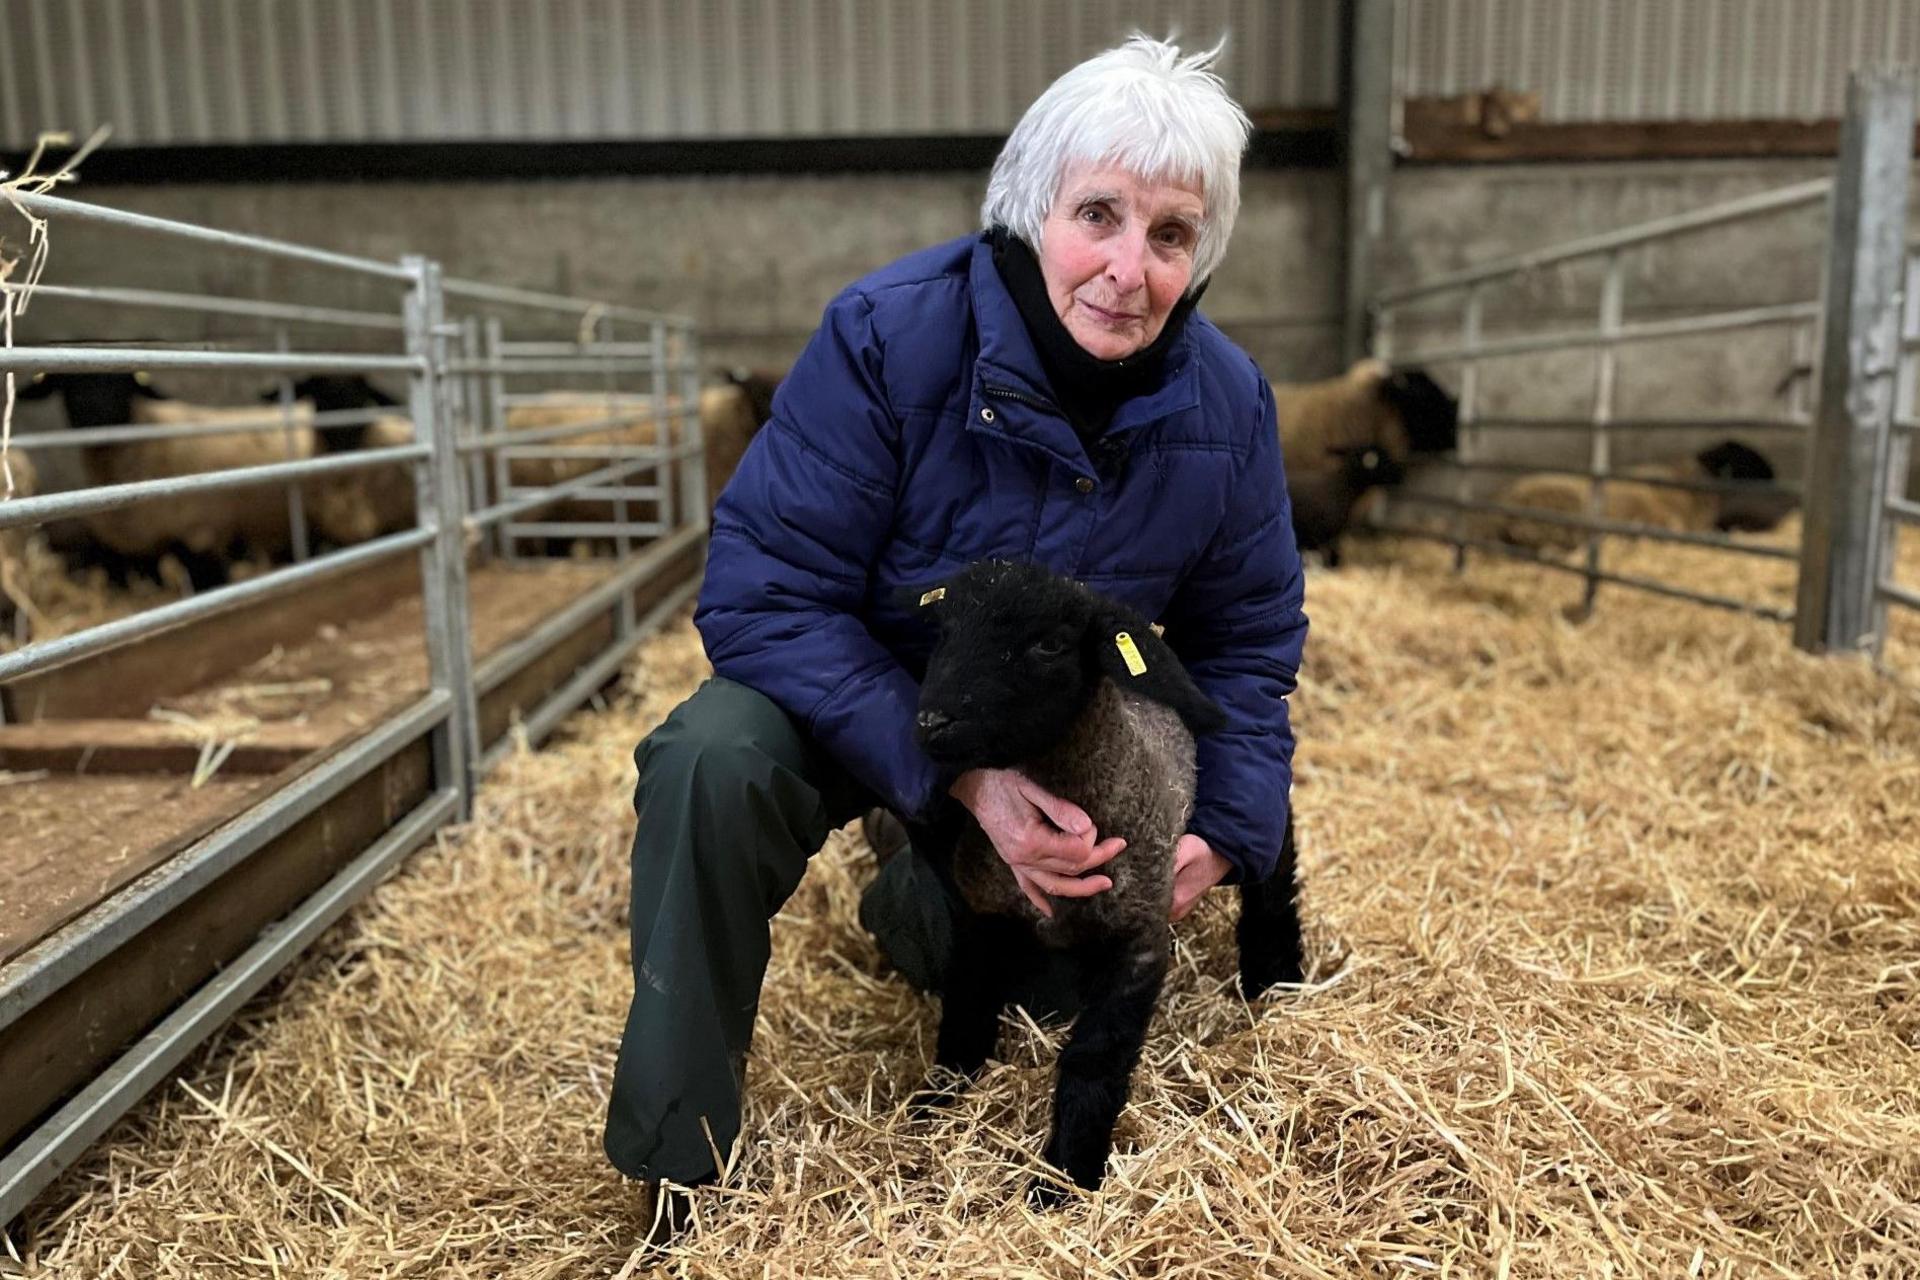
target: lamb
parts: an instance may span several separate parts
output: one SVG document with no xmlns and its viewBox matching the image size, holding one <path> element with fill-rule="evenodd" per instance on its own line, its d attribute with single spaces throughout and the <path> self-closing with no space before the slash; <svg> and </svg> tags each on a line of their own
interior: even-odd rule
<svg viewBox="0 0 1920 1280">
<path fill-rule="evenodd" d="M 976 1076 L 993 1049 L 1011 974 L 1041 945 L 1073 954 L 1086 1002 L 1060 1059 L 1047 1160 L 1083 1188 L 1096 1189 L 1103 1179 L 1112 1137 L 1168 966 L 1174 849 L 1190 815 L 1195 789 L 1195 736 L 1222 728 L 1225 714 L 1194 684 L 1169 646 L 1132 610 L 1037 566 L 990 560 L 974 565 L 922 598 L 937 613 L 941 633 L 930 656 L 915 722 L 918 740 L 943 771 L 1017 766 L 1038 784 L 1084 808 L 1103 838 L 1123 836 L 1127 847 L 1102 868 L 1113 887 L 1088 898 L 1054 901 L 1050 919 L 1028 900 L 977 824 L 964 813 L 912 828 L 913 843 L 952 881 L 967 909 L 956 921 L 935 1062 L 962 1082 Z M 1274 879 L 1242 891 L 1241 988 L 1251 1000 L 1275 982 L 1300 980 L 1301 955 L 1293 886 L 1293 842 L 1290 828 Z M 1030 1193 L 1040 1205 L 1058 1204 L 1066 1189 L 1044 1179 Z M 921 1112 L 953 1096 L 958 1086 L 928 1090 L 914 1102 Z"/>
<path fill-rule="evenodd" d="M 113 425 L 171 425 L 189 422 L 260 422 L 260 431 L 87 446 L 82 455 L 89 483 L 105 485 L 263 465 L 314 456 L 311 408 L 296 408 L 291 430 L 267 422 L 260 408 L 214 408 L 173 400 L 154 389 L 143 374 L 79 374 L 38 375 L 18 398 L 32 401 L 58 394 L 63 398 L 70 427 L 83 428 Z M 243 490 L 178 496 L 165 502 L 148 502 L 82 517 L 82 525 L 109 554 L 105 559 L 110 575 L 122 580 L 135 567 L 153 574 L 163 554 L 177 554 L 196 590 L 227 581 L 229 560 L 242 550 L 273 555 L 286 552 L 291 536 L 284 506 Z"/>
<path fill-rule="evenodd" d="M 1368 359 L 1356 363 L 1341 377 L 1305 384 L 1272 384 L 1285 468 L 1290 476 L 1337 469 L 1328 459 L 1350 448 L 1377 447 L 1396 465 L 1406 466 L 1415 456 L 1446 453 L 1457 447 L 1458 402 L 1421 369 L 1394 370 L 1382 360 Z"/>
<path fill-rule="evenodd" d="M 1680 532 L 1733 531 L 1763 532 L 1776 526 L 1792 507 L 1793 497 L 1773 486 L 1774 469 L 1765 456 L 1731 439 L 1690 457 L 1670 459 L 1629 468 L 1626 479 L 1610 480 L 1602 486 L 1603 519 Z M 1542 474 L 1519 477 L 1494 498 L 1500 506 L 1582 516 L 1589 511 L 1591 482 L 1576 476 Z M 1484 517 L 1481 531 L 1511 545 L 1543 549 L 1571 550 L 1585 544 L 1585 530 L 1528 519 L 1520 515 L 1495 514 Z M 1719 481 L 1743 486 L 1744 492 L 1697 492 L 1635 482 L 1632 477 L 1656 480 Z"/>
<path fill-rule="evenodd" d="M 1287 476 L 1293 526 L 1300 551 L 1321 550 L 1328 568 L 1337 567 L 1340 560 L 1339 541 L 1349 526 L 1357 503 L 1370 488 L 1398 484 L 1404 477 L 1404 469 L 1374 445 L 1334 451 L 1339 465 L 1333 471 L 1319 470 Z"/>
</svg>

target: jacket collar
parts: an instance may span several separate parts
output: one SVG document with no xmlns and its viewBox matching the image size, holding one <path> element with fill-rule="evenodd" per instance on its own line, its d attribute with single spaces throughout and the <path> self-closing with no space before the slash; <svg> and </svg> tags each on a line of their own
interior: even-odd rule
<svg viewBox="0 0 1920 1280">
<path fill-rule="evenodd" d="M 979 345 L 967 422 L 969 429 L 994 434 L 1044 450 L 1084 473 L 1093 469 L 1084 446 L 1055 402 L 1037 351 L 1016 306 L 993 264 L 991 246 L 979 238 L 973 245 L 969 271 L 976 335 Z M 1159 389 L 1122 404 L 1102 439 L 1121 437 L 1198 406 L 1198 384 L 1194 355 L 1194 325 L 1191 318 L 1186 330 L 1166 353 L 1164 377 Z M 982 409 L 991 410 L 991 418 L 983 417 Z"/>
</svg>

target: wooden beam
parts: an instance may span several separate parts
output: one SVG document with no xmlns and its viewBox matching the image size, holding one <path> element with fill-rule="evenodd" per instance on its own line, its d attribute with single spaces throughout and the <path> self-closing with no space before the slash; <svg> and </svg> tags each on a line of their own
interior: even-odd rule
<svg viewBox="0 0 1920 1280">
<path fill-rule="evenodd" d="M 1494 163 L 1617 160 L 1738 158 L 1824 158 L 1839 154 L 1840 122 L 1836 120 L 1663 121 L 1570 123 L 1513 122 L 1495 137 L 1480 126 L 1461 121 L 1450 100 L 1442 110 L 1436 100 L 1411 99 L 1405 104 L 1402 134 L 1410 163 Z M 1916 148 L 1920 148 L 1920 131 L 1916 131 Z"/>
<path fill-rule="evenodd" d="M 187 726 L 149 721 L 88 719 L 0 725 L 0 768 L 13 771 L 49 770 L 63 774 L 194 773 L 201 759 L 203 737 Z M 296 763 L 306 755 L 329 745 L 331 736 L 299 724 L 263 724 L 236 743 L 220 766 L 220 774 L 271 774 Z"/>
</svg>

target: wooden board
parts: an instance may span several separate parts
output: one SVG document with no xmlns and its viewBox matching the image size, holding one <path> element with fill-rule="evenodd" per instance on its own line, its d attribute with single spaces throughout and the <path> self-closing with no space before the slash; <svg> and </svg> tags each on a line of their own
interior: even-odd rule
<svg viewBox="0 0 1920 1280">
<path fill-rule="evenodd" d="M 407 555 L 317 584 L 313 589 L 212 617 L 50 671 L 11 682 L 0 691 L 8 723 L 50 719 L 142 717 L 156 700 L 204 687 L 288 643 L 313 635 L 326 622 L 374 615 L 395 599 L 419 593 L 419 558 Z"/>
<path fill-rule="evenodd" d="M 254 941 L 262 929 L 310 895 L 429 794 L 430 750 L 422 738 L 107 956 L 0 1033 L 0 1113 L 0 1149 L 94 1075 L 127 1044 Z"/>
<path fill-rule="evenodd" d="M 248 730 L 226 750 L 218 732 L 209 736 L 186 725 L 142 720 L 64 720 L 0 726 L 0 770 L 19 772 L 48 770 L 58 774 L 91 775 L 161 773 L 192 776 L 209 745 L 220 750 L 218 772 L 223 776 L 276 773 L 327 744 L 306 725 L 267 725 Z"/>
<path fill-rule="evenodd" d="M 1573 123 L 1515 122 L 1497 137 L 1482 128 L 1453 118 L 1445 111 L 1424 109 L 1420 99 L 1407 102 L 1401 132 L 1406 158 L 1414 162 L 1443 163 L 1675 159 L 1831 157 L 1837 155 L 1841 123 L 1837 120 L 1660 121 Z"/>
<path fill-rule="evenodd" d="M 28 774 L 0 789 L 0 831 L 4 831 L 4 853 L 0 855 L 0 963 L 11 958 L 131 881 L 170 858 L 266 794 L 275 784 L 258 776 L 218 776 L 196 790 L 183 776 L 73 776 Z"/>
</svg>

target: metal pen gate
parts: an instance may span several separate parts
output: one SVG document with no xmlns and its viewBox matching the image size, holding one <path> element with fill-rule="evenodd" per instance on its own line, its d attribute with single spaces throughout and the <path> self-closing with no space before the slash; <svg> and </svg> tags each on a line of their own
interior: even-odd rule
<svg viewBox="0 0 1920 1280">
<path fill-rule="evenodd" d="M 37 216 L 231 256 L 316 268 L 392 298 L 389 310 L 112 287 L 38 286 L 39 297 L 160 313 L 248 318 L 275 327 L 237 351 L 202 342 L 0 347 L 0 371 L 31 373 L 210 371 L 278 378 L 278 402 L 240 420 L 112 425 L 16 436 L 12 444 L 39 452 L 256 433 L 287 440 L 287 460 L 0 500 L 0 531 L 117 511 L 144 504 L 284 487 L 292 563 L 125 617 L 0 654 L 0 693 L 256 608 L 334 591 L 381 567 L 417 562 L 426 687 L 374 723 L 275 776 L 270 792 L 12 954 L 0 949 L 0 1072 L 11 1082 L 0 1115 L 0 1222 L 9 1218 L 233 1012 L 436 829 L 469 813 L 476 780 L 523 737 L 538 738 L 603 685 L 644 636 L 692 596 L 704 547 L 706 513 L 697 334 L 683 317 L 447 277 L 427 258 L 379 261 L 46 196 L 14 193 Z M 590 539 L 613 554 L 585 566 L 595 583 L 492 652 L 477 656 L 469 620 L 470 576 L 521 554 L 522 541 L 559 535 Z M 412 473 L 412 511 L 406 526 L 323 552 L 312 546 L 301 490 L 400 466 Z M 315 414 L 296 424 L 288 382 L 294 375 L 375 373 L 406 378 L 399 407 Z M 539 431 L 514 430 L 509 416 L 529 377 L 594 382 L 605 408 Z M 297 457 L 296 427 L 323 434 L 385 419 L 412 423 L 403 443 Z M 326 861 L 297 844 L 346 804 L 365 839 Z M 513 478 L 514 460 L 560 450 L 576 471 L 544 484 Z M 349 333 L 380 350 L 344 351 L 293 342 L 290 332 Z M 208 906 L 244 889 L 251 912 L 206 926 Z M 83 996 L 114 1006 L 78 1021 L 62 1011 Z M 540 513 L 570 502 L 588 512 L 557 528 Z"/>
<path fill-rule="evenodd" d="M 1497 260 L 1376 295 L 1372 302 L 1375 354 L 1397 366 L 1436 365 L 1458 369 L 1460 433 L 1458 456 L 1438 463 L 1453 473 L 1450 492 L 1394 491 L 1392 507 L 1436 508 L 1447 516 L 1444 531 L 1390 518 L 1381 529 L 1450 543 L 1460 567 L 1471 550 L 1526 561 L 1583 578 L 1586 609 L 1603 583 L 1793 623 L 1800 646 L 1818 650 L 1878 649 L 1887 604 L 1913 608 L 1920 596 L 1887 580 L 1893 523 L 1916 523 L 1920 508 L 1903 496 L 1913 417 L 1895 419 L 1894 350 L 1905 298 L 1905 347 L 1900 366 L 1900 401 L 1912 416 L 1920 317 L 1915 260 L 1903 246 L 1914 129 L 1915 78 L 1904 73 L 1861 73 L 1852 84 L 1836 175 Z M 1831 213 L 1819 297 L 1652 320 L 1628 321 L 1624 255 L 1682 237 L 1820 205 Z M 1787 331 L 1795 358 L 1813 366 L 1818 397 L 1775 413 L 1716 416 L 1624 416 L 1615 411 L 1621 348 L 1691 336 L 1767 329 Z M 1811 454 L 1805 483 L 1761 485 L 1626 473 L 1614 463 L 1623 436 L 1656 437 L 1706 429 L 1804 441 Z M 1654 488 L 1799 500 L 1805 506 L 1804 541 L 1796 548 L 1605 518 L 1606 485 L 1628 480 Z M 1786 609 L 1606 569 L 1600 551 L 1608 538 L 1635 538 L 1796 564 L 1797 607 Z M 1489 287 L 1576 262 L 1598 262 L 1602 272 L 1597 316 L 1591 329 L 1486 337 L 1485 299 Z M 1481 413 L 1480 377 L 1484 363 L 1514 356 L 1580 350 L 1594 351 L 1590 412 L 1582 416 Z M 1519 474 L 1563 475 L 1588 481 L 1587 507 L 1581 514 L 1507 506 L 1474 494 L 1475 479 Z M 1584 553 L 1577 564 L 1473 533 L 1468 520 L 1474 513 L 1563 527 L 1584 536 Z M 1586 435 L 1587 466 L 1558 468 L 1491 460 L 1481 455 L 1502 433 Z M 1402 345 L 1400 329 L 1413 304 L 1458 297 L 1458 340 Z"/>
</svg>

